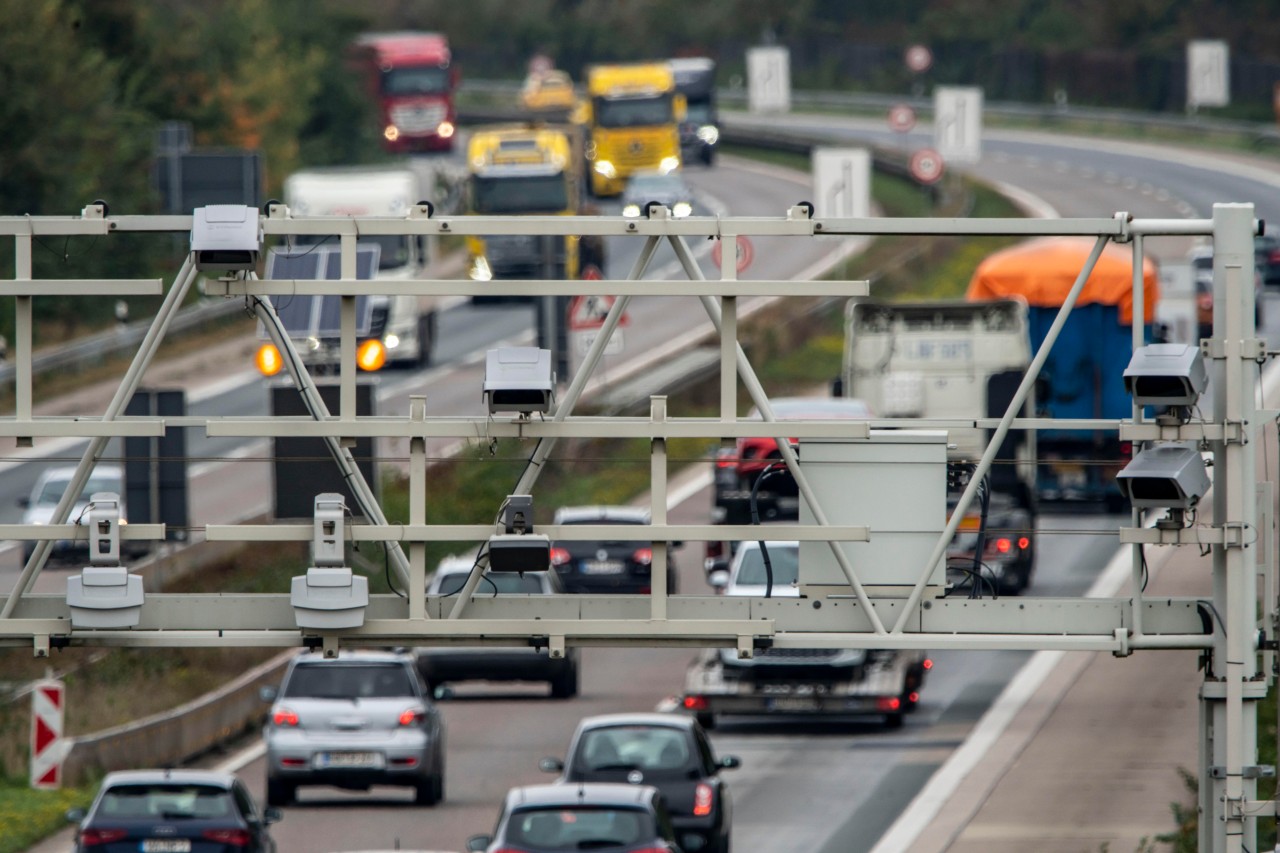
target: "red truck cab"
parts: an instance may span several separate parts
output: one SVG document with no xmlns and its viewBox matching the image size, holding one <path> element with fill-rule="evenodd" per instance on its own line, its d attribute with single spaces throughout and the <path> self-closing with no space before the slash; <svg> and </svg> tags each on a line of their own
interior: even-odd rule
<svg viewBox="0 0 1280 853">
<path fill-rule="evenodd" d="M 357 38 L 351 49 L 351 60 L 364 76 L 371 95 L 377 99 L 384 147 L 392 154 L 428 151 L 451 152 L 456 128 L 455 90 L 458 82 L 457 68 L 451 65 L 451 53 L 447 39 L 443 34 L 427 32 L 396 32 L 392 33 L 367 33 Z"/>
</svg>

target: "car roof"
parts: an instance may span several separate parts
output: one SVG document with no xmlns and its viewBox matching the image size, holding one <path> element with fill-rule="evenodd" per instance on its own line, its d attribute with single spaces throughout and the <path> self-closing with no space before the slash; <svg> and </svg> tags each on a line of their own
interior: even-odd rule
<svg viewBox="0 0 1280 853">
<path fill-rule="evenodd" d="M 191 784 L 200 784 L 231 788 L 236 780 L 234 774 L 210 770 L 184 769 L 135 769 L 109 772 L 104 778 L 102 784 L 103 788 L 116 785 L 170 783 L 182 785 Z"/>
<path fill-rule="evenodd" d="M 652 786 L 617 783 L 592 782 L 588 783 L 553 783 L 512 788 L 507 794 L 507 811 L 523 808 L 552 806 L 556 807 L 581 805 L 648 806 L 658 793 Z"/>
<path fill-rule="evenodd" d="M 854 419 L 871 417 L 873 413 L 869 404 L 860 398 L 842 397 L 818 397 L 783 397 L 771 399 L 770 404 L 777 419 Z M 758 409 L 753 408 L 749 417 L 760 418 Z"/>
<path fill-rule="evenodd" d="M 40 475 L 40 479 L 45 481 L 58 480 L 71 480 L 77 469 L 77 465 L 61 465 L 46 468 Z M 90 475 L 100 475 L 120 477 L 124 474 L 121 466 L 117 464 L 103 463 L 94 466 Z"/>
<path fill-rule="evenodd" d="M 667 714 L 655 712 L 633 712 L 597 715 L 583 718 L 579 723 L 578 728 L 579 732 L 591 729 L 622 726 L 650 726 L 691 730 L 695 721 L 692 717 L 681 714 Z"/>
<path fill-rule="evenodd" d="M 302 651 L 293 658 L 293 664 L 298 665 L 311 665 L 360 662 L 381 663 L 412 663 L 412 657 L 408 654 L 403 652 L 365 649 L 355 649 L 341 648 L 337 658 L 328 658 L 310 651 Z"/>
<path fill-rule="evenodd" d="M 602 521 L 614 521 L 624 523 L 647 523 L 650 518 L 649 510 L 642 507 L 601 505 L 562 507 L 556 510 L 553 524 L 569 524 L 591 519 L 598 519 Z"/>
</svg>

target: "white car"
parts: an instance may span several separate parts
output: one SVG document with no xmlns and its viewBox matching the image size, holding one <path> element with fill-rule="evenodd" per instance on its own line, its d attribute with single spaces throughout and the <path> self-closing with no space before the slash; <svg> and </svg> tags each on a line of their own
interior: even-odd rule
<svg viewBox="0 0 1280 853">
<path fill-rule="evenodd" d="M 714 585 L 716 580 L 723 580 L 723 593 L 732 596 L 764 596 L 768 593 L 773 597 L 799 597 L 798 581 L 799 543 L 794 540 L 766 540 L 762 541 L 749 540 L 741 543 L 728 572 L 712 579 Z"/>
<path fill-rule="evenodd" d="M 77 467 L 72 465 L 48 467 L 36 481 L 29 497 L 18 501 L 24 509 L 22 524 L 43 525 L 51 522 L 55 509 L 73 478 Z M 125 491 L 122 466 L 104 463 L 94 469 L 81 494 L 73 506 L 67 519 L 69 523 L 85 520 L 90 496 L 97 493 L 115 493 L 121 501 L 121 523 L 127 523 L 124 503 Z M 87 559 L 88 539 L 87 530 L 84 538 L 54 541 L 49 556 L 67 556 L 83 551 Z M 24 540 L 24 561 L 30 558 L 37 544 L 36 540 Z"/>
</svg>

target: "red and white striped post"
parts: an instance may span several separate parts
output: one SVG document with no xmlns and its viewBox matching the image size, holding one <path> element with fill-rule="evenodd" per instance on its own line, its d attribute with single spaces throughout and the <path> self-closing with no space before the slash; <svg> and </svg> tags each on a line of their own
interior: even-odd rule
<svg viewBox="0 0 1280 853">
<path fill-rule="evenodd" d="M 31 742 L 30 784 L 33 789 L 51 790 L 60 788 L 62 766 L 65 750 L 63 736 L 64 700 L 65 691 L 62 682 L 55 680 L 46 680 L 36 684 L 33 691 Z"/>
</svg>

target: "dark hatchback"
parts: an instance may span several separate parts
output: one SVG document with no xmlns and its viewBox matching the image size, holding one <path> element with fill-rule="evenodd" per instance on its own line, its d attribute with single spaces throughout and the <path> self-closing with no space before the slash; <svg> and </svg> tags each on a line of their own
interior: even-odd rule
<svg viewBox="0 0 1280 853">
<path fill-rule="evenodd" d="M 732 803 L 727 786 L 720 777 L 720 770 L 740 767 L 739 758 L 730 756 L 716 760 L 707 734 L 694 718 L 677 715 L 636 713 L 594 716 L 580 721 L 564 761 L 549 757 L 539 764 L 545 772 L 560 772 L 559 782 L 570 784 L 604 782 L 652 785 L 662 793 L 676 831 L 676 839 L 685 853 L 729 853 L 732 816 Z"/>
<path fill-rule="evenodd" d="M 644 785 L 603 784 L 562 785 L 555 784 L 512 788 L 506 796 L 493 835 L 477 835 L 467 839 L 467 851 L 495 853 L 569 853 L 573 851 L 591 850 L 595 853 L 683 853 L 675 841 L 672 825 L 660 792 L 655 787 Z"/>
<path fill-rule="evenodd" d="M 76 808 L 67 813 L 68 820 L 79 823 L 75 837 L 75 853 L 273 853 L 277 849 L 266 828 L 281 818 L 280 810 L 271 807 L 262 812 L 243 783 L 232 774 L 197 770 L 137 770 L 108 773 L 88 811 Z"/>
<path fill-rule="evenodd" d="M 633 593 L 646 594 L 651 591 L 652 548 L 647 542 L 600 539 L 596 540 L 552 542 L 551 565 L 567 593 Z M 560 507 L 553 520 L 554 525 L 648 525 L 650 517 L 646 509 L 624 506 Z M 676 593 L 676 566 L 668 550 L 668 593 Z M 672 543 L 672 547 L 679 547 L 680 543 Z"/>
</svg>

